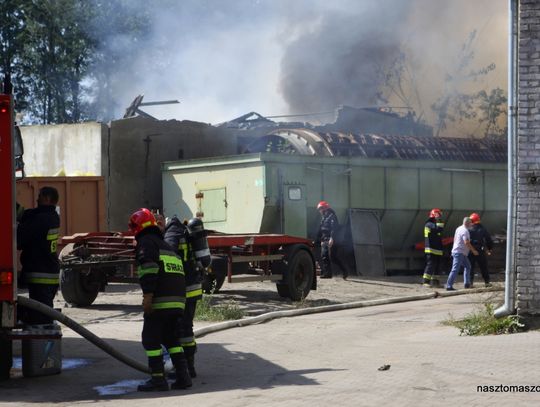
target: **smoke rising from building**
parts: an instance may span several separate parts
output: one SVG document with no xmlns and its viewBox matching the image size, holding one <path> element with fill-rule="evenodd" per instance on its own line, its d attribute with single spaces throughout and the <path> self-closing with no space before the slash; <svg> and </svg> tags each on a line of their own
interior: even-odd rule
<svg viewBox="0 0 540 407">
<path fill-rule="evenodd" d="M 181 2 L 155 2 L 149 17 L 149 35 L 141 42 L 125 47 L 132 60 L 131 72 L 119 71 L 115 78 L 112 92 L 123 109 L 137 93 L 145 93 L 145 100 L 180 98 L 182 105 L 146 109 L 157 117 L 198 120 L 213 123 L 227 120 L 253 110 L 266 115 L 316 112 L 331 110 L 342 104 L 360 107 L 386 104 L 402 106 L 405 102 L 385 85 L 390 67 L 401 54 L 403 75 L 400 86 L 419 116 L 434 125 L 437 118 L 430 107 L 445 94 L 500 87 L 506 89 L 506 43 L 507 27 L 506 2 L 502 0 L 451 1 L 439 0 L 326 1 L 244 0 L 222 2 L 215 0 L 198 1 L 189 0 Z M 470 48 L 472 54 L 464 57 L 463 45 L 474 31 L 475 36 Z M 496 67 L 486 74 L 474 76 L 471 72 L 480 72 L 488 66 Z M 452 131 L 460 131 L 460 123 L 455 123 Z M 463 58 L 469 58 L 467 66 L 463 67 Z"/>
</svg>

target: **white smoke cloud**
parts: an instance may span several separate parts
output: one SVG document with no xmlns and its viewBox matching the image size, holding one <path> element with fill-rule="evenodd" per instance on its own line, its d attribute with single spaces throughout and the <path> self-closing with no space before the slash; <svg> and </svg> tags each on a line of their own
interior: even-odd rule
<svg viewBox="0 0 540 407">
<path fill-rule="evenodd" d="M 474 69 L 479 69 L 493 62 L 497 69 L 475 82 L 465 83 L 465 87 L 490 89 L 497 86 L 506 89 L 506 0 L 386 0 L 376 1 L 365 0 L 307 1 L 270 0 L 202 1 L 189 0 L 181 2 L 165 2 L 161 9 L 157 0 L 151 14 L 151 36 L 145 41 L 126 48 L 126 52 L 134 53 L 133 73 L 116 76 L 114 87 L 115 96 L 122 106 L 118 116 L 137 94 L 144 93 L 146 101 L 172 99 L 182 100 L 180 105 L 149 107 L 144 109 L 159 118 L 187 119 L 215 123 L 230 119 L 253 110 L 265 115 L 299 113 L 329 110 L 340 104 L 364 105 L 376 103 L 376 74 L 379 67 L 395 56 L 399 49 L 405 50 L 416 77 L 425 117 L 432 125 L 433 117 L 430 106 L 444 92 L 444 77 L 451 73 L 461 46 L 471 31 L 476 30 Z M 160 49 L 159 58 L 148 58 Z"/>
</svg>

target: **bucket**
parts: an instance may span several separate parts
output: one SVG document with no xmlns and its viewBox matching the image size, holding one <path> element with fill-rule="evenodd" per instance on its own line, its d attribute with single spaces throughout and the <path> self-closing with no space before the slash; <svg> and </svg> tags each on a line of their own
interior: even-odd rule
<svg viewBox="0 0 540 407">
<path fill-rule="evenodd" d="M 24 377 L 31 377 L 51 375 L 61 373 L 62 362 L 61 349 L 61 329 L 59 325 L 53 324 L 48 325 L 33 325 L 26 328 L 29 334 L 58 336 L 58 338 L 50 339 L 24 339 L 22 342 L 22 371 Z"/>
</svg>

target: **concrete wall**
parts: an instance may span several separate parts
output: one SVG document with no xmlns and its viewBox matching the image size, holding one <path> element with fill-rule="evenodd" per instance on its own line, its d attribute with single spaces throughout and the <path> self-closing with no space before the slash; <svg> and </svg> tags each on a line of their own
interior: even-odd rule
<svg viewBox="0 0 540 407">
<path fill-rule="evenodd" d="M 236 137 L 228 129 L 219 129 L 203 123 L 187 121 L 159 121 L 138 117 L 113 121 L 110 126 L 110 141 L 108 154 L 110 169 L 108 180 L 109 202 L 109 226 L 111 230 L 126 230 L 129 216 L 133 211 L 141 207 L 162 208 L 161 162 L 174 161 L 181 159 L 196 158 L 235 154 L 237 147 Z"/>
<path fill-rule="evenodd" d="M 106 125 L 95 122 L 55 125 L 21 126 L 21 130 L 24 146 L 24 157 L 26 176 L 100 176 L 106 173 L 106 161 L 102 157 L 103 149 L 107 143 L 106 139 L 108 130 Z"/>
<path fill-rule="evenodd" d="M 518 139 L 517 200 L 517 232 L 516 253 L 517 275 L 517 300 L 518 314 L 540 314 L 540 23 L 540 0 L 520 0 L 519 49 L 518 74 L 519 79 L 518 94 Z M 537 182 L 533 182 L 533 176 L 539 177 Z"/>
</svg>

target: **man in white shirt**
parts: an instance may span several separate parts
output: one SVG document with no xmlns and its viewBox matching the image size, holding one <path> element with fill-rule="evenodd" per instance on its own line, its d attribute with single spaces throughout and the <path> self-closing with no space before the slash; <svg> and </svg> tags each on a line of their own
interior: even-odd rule
<svg viewBox="0 0 540 407">
<path fill-rule="evenodd" d="M 453 246 L 451 254 L 453 262 L 451 271 L 448 277 L 446 288 L 447 291 L 456 291 L 453 287 L 454 281 L 462 266 L 464 267 L 464 288 L 470 288 L 471 284 L 470 272 L 471 270 L 471 265 L 468 259 L 469 252 L 472 252 L 476 257 L 478 254 L 477 250 L 471 245 L 469 230 L 472 225 L 472 220 L 468 217 L 463 218 L 463 224 L 457 228 L 455 232 Z"/>
</svg>

